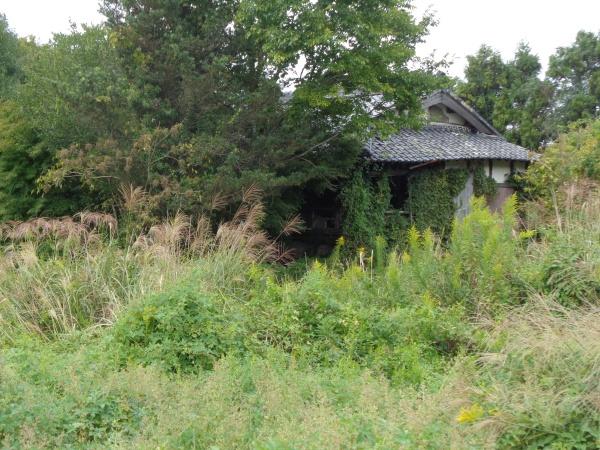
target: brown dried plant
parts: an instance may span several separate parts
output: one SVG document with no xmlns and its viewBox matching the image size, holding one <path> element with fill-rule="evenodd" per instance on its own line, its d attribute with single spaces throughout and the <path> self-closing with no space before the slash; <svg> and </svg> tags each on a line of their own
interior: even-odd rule
<svg viewBox="0 0 600 450">
<path fill-rule="evenodd" d="M 122 185 L 119 189 L 119 193 L 121 197 L 121 204 L 124 210 L 128 212 L 133 212 L 138 210 L 145 204 L 147 199 L 147 195 L 144 189 L 140 186 L 136 187 L 130 184 L 128 185 Z"/>
<path fill-rule="evenodd" d="M 179 254 L 186 252 L 196 255 L 205 255 L 211 252 L 217 252 L 231 256 L 237 255 L 247 260 L 255 262 L 269 261 L 273 262 L 288 263 L 293 260 L 293 251 L 285 249 L 279 241 L 281 237 L 290 235 L 299 231 L 302 225 L 301 219 L 297 216 L 293 217 L 285 224 L 281 233 L 273 240 L 261 227 L 265 214 L 264 206 L 261 200 L 262 193 L 255 185 L 244 192 L 242 196 L 243 200 L 230 221 L 221 223 L 213 234 L 211 222 L 206 216 L 201 216 L 197 219 L 195 229 L 192 225 L 192 220 L 187 216 L 178 212 L 173 218 L 161 224 L 151 227 L 149 231 L 139 236 L 135 244 L 136 248 L 158 255 Z"/>
<path fill-rule="evenodd" d="M 81 212 L 75 215 L 75 217 L 79 218 L 80 222 L 84 225 L 89 229 L 97 229 L 104 228 L 108 230 L 112 237 L 117 231 L 118 223 L 116 218 L 110 214 L 94 212 Z"/>
<path fill-rule="evenodd" d="M 261 227 L 265 214 L 261 191 L 253 185 L 241 195 L 243 200 L 231 220 L 220 224 L 214 233 L 209 217 L 201 216 L 195 220 L 195 228 L 190 217 L 180 212 L 162 223 L 152 226 L 147 232 L 140 234 L 134 244 L 134 248 L 160 256 L 189 254 L 194 255 L 205 255 L 213 251 L 237 255 L 254 262 L 270 261 L 274 262 L 287 263 L 294 259 L 292 250 L 286 250 L 280 242 L 280 238 L 299 232 L 303 226 L 299 216 L 292 217 L 285 223 L 278 237 L 271 238 Z M 99 231 L 103 229 L 108 231 L 111 238 L 115 236 L 118 230 L 118 220 L 108 213 L 83 211 L 72 217 L 50 218 L 41 217 L 25 221 L 14 221 L 0 224 L 0 239 L 14 242 L 31 241 L 38 241 L 49 238 L 84 243 L 96 242 L 100 239 Z M 130 186 L 120 189 L 125 210 L 135 209 L 143 200 L 145 195 L 142 189 Z M 225 196 L 216 196 L 211 204 L 216 208 L 226 204 Z"/>
<path fill-rule="evenodd" d="M 64 241 L 87 243 L 98 241 L 98 231 L 103 228 L 109 231 L 111 237 L 116 234 L 118 224 L 116 218 L 110 214 L 102 213 L 83 212 L 77 214 L 73 217 L 68 216 L 56 218 L 47 218 L 43 217 L 31 219 L 26 221 L 10 221 L 0 225 L 0 239 L 14 242 L 29 241 L 37 241 L 52 238 Z"/>
</svg>

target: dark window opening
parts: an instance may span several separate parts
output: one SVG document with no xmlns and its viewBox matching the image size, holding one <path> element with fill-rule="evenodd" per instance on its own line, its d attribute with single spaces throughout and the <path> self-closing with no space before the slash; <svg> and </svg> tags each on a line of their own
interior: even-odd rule
<svg viewBox="0 0 600 450">
<path fill-rule="evenodd" d="M 406 202 L 408 198 L 408 175 L 400 175 L 398 176 L 393 176 L 389 178 L 390 182 L 391 198 L 391 206 L 395 209 L 403 210 Z"/>
</svg>

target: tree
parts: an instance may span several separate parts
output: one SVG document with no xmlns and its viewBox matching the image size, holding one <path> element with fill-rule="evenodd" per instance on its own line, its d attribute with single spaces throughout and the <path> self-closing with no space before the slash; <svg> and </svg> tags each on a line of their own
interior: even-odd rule
<svg viewBox="0 0 600 450">
<path fill-rule="evenodd" d="M 416 125 L 421 119 L 420 97 L 436 82 L 429 69 L 413 70 L 415 46 L 423 37 L 431 19 L 415 22 L 409 2 L 397 0 L 353 0 L 345 2 L 270 1 L 104 0 L 102 9 L 107 17 L 109 42 L 114 44 L 123 71 L 136 94 L 130 103 L 142 128 L 134 141 L 97 137 L 94 145 L 82 146 L 79 140 L 60 153 L 60 162 L 46 179 L 59 184 L 61 177 L 80 176 L 91 189 L 99 189 L 108 196 L 124 182 L 140 183 L 165 213 L 166 204 L 192 213 L 219 193 L 233 200 L 243 188 L 255 183 L 266 192 L 273 221 L 299 207 L 302 189 L 322 190 L 348 174 L 358 159 L 362 140 L 370 133 L 388 133 L 403 125 Z M 158 152 L 152 160 L 140 150 L 148 144 Z M 138 163 L 147 168 L 142 177 L 130 171 Z M 287 88 L 294 91 L 286 97 L 282 91 Z"/>
<path fill-rule="evenodd" d="M 459 95 L 463 98 L 483 116 L 488 122 L 493 122 L 494 111 L 500 92 L 507 85 L 507 68 L 499 52 L 486 45 L 482 45 L 476 54 L 467 56 L 467 65 L 465 69 L 465 82 L 459 84 L 457 90 Z"/>
<path fill-rule="evenodd" d="M 23 59 L 23 82 L 19 87 L 16 99 L 33 126 L 50 146 L 58 150 L 74 143 L 86 144 L 104 136 L 123 139 L 136 132 L 137 122 L 129 105 L 131 99 L 136 97 L 136 91 L 132 89 L 122 69 L 108 31 L 102 26 L 83 26 L 82 30 L 72 29 L 71 34 L 55 34 L 50 44 L 29 46 Z"/>
<path fill-rule="evenodd" d="M 107 137 L 125 142 L 131 139 L 136 127 L 136 121 L 128 105 L 131 91 L 127 80 L 122 76 L 118 60 L 109 41 L 107 31 L 101 27 L 86 27 L 81 31 L 74 30 L 69 35 L 55 35 L 51 43 L 41 46 L 32 41 L 21 41 L 19 49 L 19 76 L 11 85 L 11 101 L 0 102 L 0 219 L 20 219 L 38 215 L 59 215 L 72 213 L 84 208 L 100 207 L 109 196 L 102 196 L 73 179 L 65 179 L 42 192 L 39 181 L 53 172 L 53 168 L 62 149 L 75 145 L 85 146 Z"/>
<path fill-rule="evenodd" d="M 2 101 L 0 107 L 0 221 L 13 220 L 20 220 L 42 215 L 58 216 L 74 212 L 83 207 L 91 200 L 76 186 L 68 185 L 64 189 L 43 195 L 39 192 L 38 183 L 39 177 L 52 167 L 54 160 L 52 151 L 28 121 L 18 104 L 13 101 Z"/>
<path fill-rule="evenodd" d="M 548 118 L 552 110 L 553 90 L 551 83 L 539 79 L 541 65 L 538 57 L 532 53 L 530 47 L 525 43 L 520 43 L 512 60 L 504 62 L 498 52 L 487 46 L 482 46 L 476 55 L 469 56 L 465 74 L 466 81 L 458 85 L 458 93 L 480 113 L 511 142 L 533 149 L 545 144 L 554 133 L 548 125 Z"/>
<path fill-rule="evenodd" d="M 352 172 L 365 138 L 375 133 L 384 135 L 402 126 L 417 125 L 422 118 L 420 98 L 441 80 L 435 63 L 429 61 L 416 69 L 415 45 L 422 40 L 432 19 L 414 20 L 409 0 L 351 0 L 343 2 L 292 0 L 103 0 L 102 7 L 107 23 L 56 35 L 48 45 L 23 44 L 22 75 L 15 91 L 15 99 L 1 117 L 7 125 L 0 135 L 6 144 L 4 171 L 13 167 L 30 168 L 25 177 L 18 168 L 11 174 L 24 184 L 15 193 L 15 200 L 32 197 L 34 205 L 25 207 L 18 214 L 46 213 L 48 204 L 39 198 L 38 188 L 43 186 L 45 197 L 61 194 L 73 208 L 109 208 L 123 185 L 145 188 L 152 213 L 163 216 L 178 208 L 192 214 L 208 207 L 216 195 L 233 204 L 242 189 L 253 184 L 265 190 L 270 211 L 268 226 L 275 227 L 280 218 L 298 209 L 305 190 L 320 191 L 332 187 Z"/>
<path fill-rule="evenodd" d="M 580 119 L 598 117 L 600 113 L 600 32 L 596 34 L 591 32 L 579 31 L 575 41 L 571 46 L 558 48 L 555 54 L 550 57 L 549 66 L 547 76 L 556 88 L 556 108 L 555 117 L 558 124 L 565 125 Z"/>
<path fill-rule="evenodd" d="M 19 45 L 17 36 L 10 30 L 5 16 L 0 13 L 0 99 L 7 96 L 17 80 L 19 73 L 18 57 Z"/>
<path fill-rule="evenodd" d="M 531 53 L 530 47 L 525 43 L 520 43 L 514 58 L 505 65 L 505 85 L 500 88 L 492 117 L 493 125 L 505 135 L 508 140 L 531 149 L 536 149 L 547 142 L 552 135 L 553 131 L 548 124 L 553 98 L 553 88 L 550 83 L 539 79 L 541 65 L 538 56 Z"/>
</svg>

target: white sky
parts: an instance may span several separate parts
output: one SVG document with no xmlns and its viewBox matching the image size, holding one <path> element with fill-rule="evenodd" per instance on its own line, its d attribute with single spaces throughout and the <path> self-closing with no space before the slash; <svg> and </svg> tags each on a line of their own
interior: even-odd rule
<svg viewBox="0 0 600 450">
<path fill-rule="evenodd" d="M 433 28 L 425 43 L 419 50 L 420 54 L 427 55 L 434 50 L 439 57 L 447 54 L 454 57 L 454 64 L 449 71 L 453 75 L 462 76 L 467 56 L 476 52 L 481 44 L 485 43 L 500 51 L 505 60 L 512 58 L 519 42 L 524 39 L 540 58 L 545 70 L 549 56 L 554 53 L 557 47 L 567 46 L 574 42 L 577 32 L 581 30 L 596 32 L 600 31 L 600 0 L 412 0 L 420 14 L 429 7 L 435 14 L 439 21 L 438 27 Z"/>
<path fill-rule="evenodd" d="M 426 43 L 419 48 L 420 55 L 427 55 L 435 50 L 437 56 L 449 55 L 455 62 L 450 71 L 452 75 L 462 76 L 466 55 L 475 53 L 482 43 L 486 43 L 499 50 L 506 59 L 511 58 L 520 40 L 526 40 L 545 65 L 550 54 L 554 53 L 556 47 L 568 45 L 574 41 L 576 33 L 581 29 L 596 32 L 600 31 L 600 0 L 413 0 L 419 15 L 430 7 L 436 14 L 440 24 L 431 31 Z M 69 32 L 69 20 L 79 23 L 100 23 L 103 17 L 97 12 L 99 0 L 0 0 L 0 12 L 5 14 L 12 29 L 22 36 L 35 36 L 40 41 L 46 42 L 54 32 Z"/>
</svg>

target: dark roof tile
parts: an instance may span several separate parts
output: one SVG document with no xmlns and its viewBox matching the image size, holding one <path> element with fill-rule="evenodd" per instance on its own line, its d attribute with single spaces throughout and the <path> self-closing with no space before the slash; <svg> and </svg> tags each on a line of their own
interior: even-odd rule
<svg viewBox="0 0 600 450">
<path fill-rule="evenodd" d="M 440 124 L 430 124 L 419 130 L 404 129 L 385 140 L 374 138 L 368 141 L 364 148 L 368 158 L 373 161 L 384 162 L 422 162 L 440 160 L 494 159 L 529 161 L 531 158 L 527 149 L 511 143 L 500 137 L 481 133 L 474 133 L 468 128 L 456 125 Z"/>
</svg>

